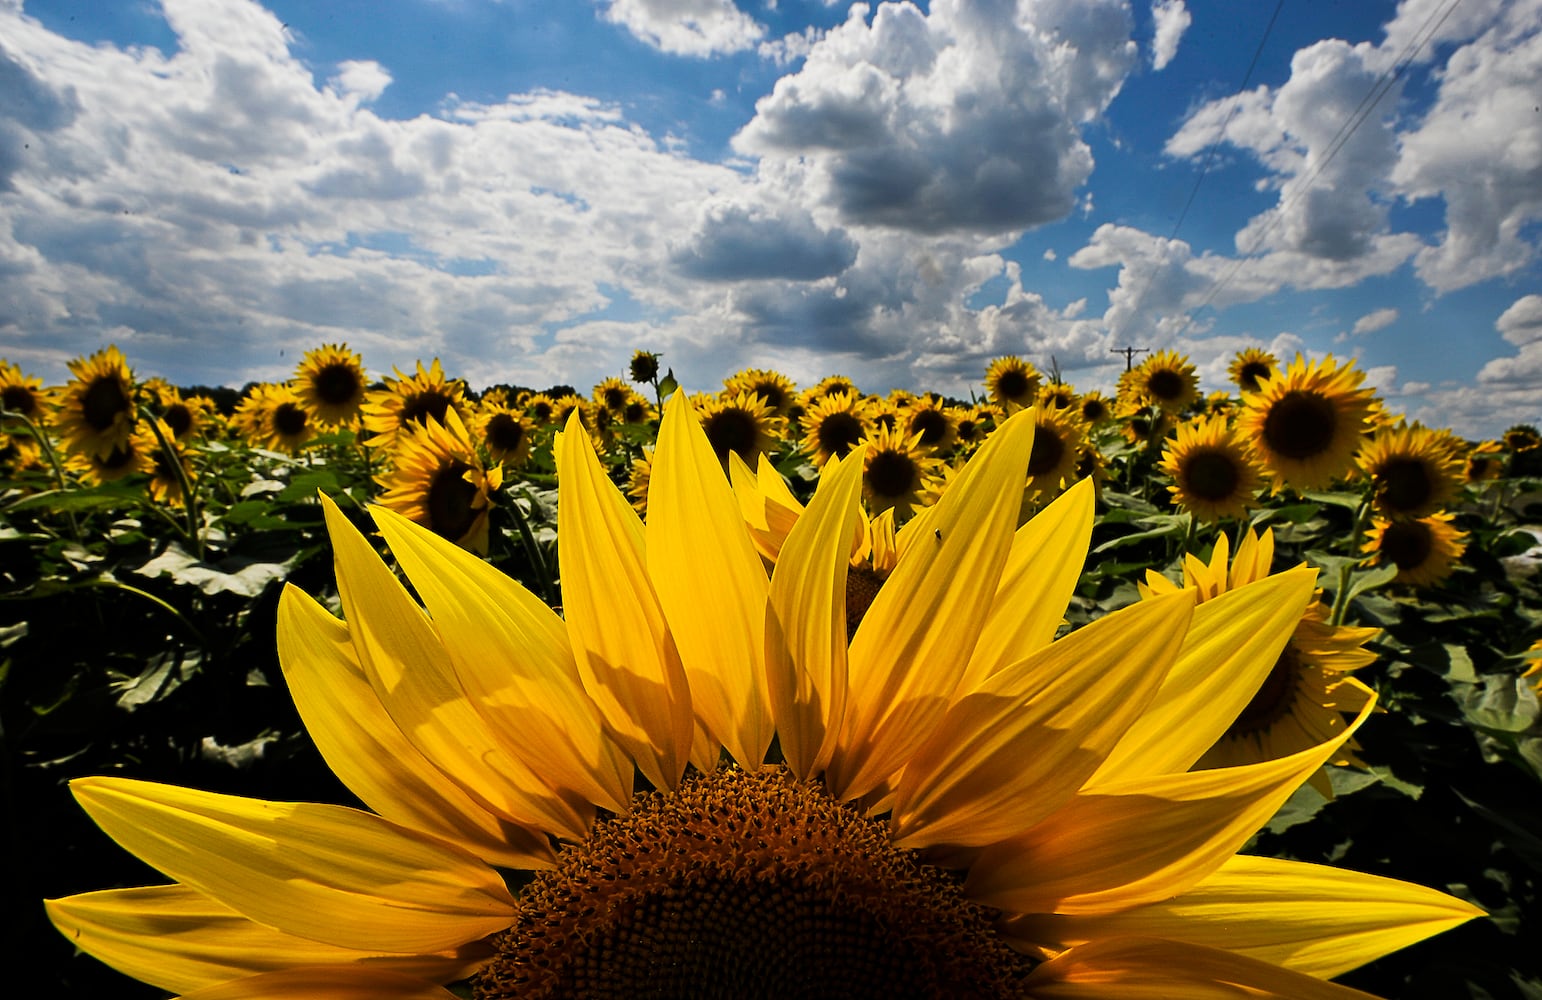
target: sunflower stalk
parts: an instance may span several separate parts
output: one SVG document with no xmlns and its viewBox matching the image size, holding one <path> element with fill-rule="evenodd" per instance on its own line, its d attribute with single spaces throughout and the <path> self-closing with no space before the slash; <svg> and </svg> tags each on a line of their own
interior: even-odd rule
<svg viewBox="0 0 1542 1000">
<path fill-rule="evenodd" d="M 206 549 L 196 495 L 179 451 L 168 437 L 158 419 L 142 405 L 139 409 L 140 416 L 147 421 L 178 482 L 182 498 L 188 539 L 195 549 L 195 555 L 201 561 L 205 558 Z"/>
<path fill-rule="evenodd" d="M 1348 610 L 1350 591 L 1350 578 L 1356 565 L 1356 561 L 1347 561 L 1339 568 L 1338 583 L 1330 616 L 1330 624 L 1335 627 L 1342 626 Z M 1350 535 L 1350 553 L 1358 552 L 1371 505 L 1369 493 L 1358 505 Z"/>
<path fill-rule="evenodd" d="M 539 580 L 542 599 L 550 606 L 558 606 L 560 600 L 551 567 L 530 526 L 524 509 L 518 501 L 522 498 L 533 507 L 537 502 L 527 487 L 508 506 L 530 563 Z"/>
</svg>

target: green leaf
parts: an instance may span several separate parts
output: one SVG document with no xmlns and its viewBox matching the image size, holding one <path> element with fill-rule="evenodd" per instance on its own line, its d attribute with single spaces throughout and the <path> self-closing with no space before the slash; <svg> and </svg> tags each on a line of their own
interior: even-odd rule
<svg viewBox="0 0 1542 1000">
<path fill-rule="evenodd" d="M 1517 675 L 1489 675 L 1484 677 L 1482 688 L 1469 687 L 1457 696 L 1463 712 L 1469 722 L 1482 729 L 1500 733 L 1519 733 L 1531 727 L 1537 720 L 1539 713 L 1538 697 L 1527 680 Z"/>
<path fill-rule="evenodd" d="M 255 597 L 285 578 L 294 558 L 281 562 L 267 562 L 230 557 L 215 563 L 202 562 L 175 544 L 162 553 L 134 571 L 138 574 L 150 578 L 166 576 L 180 584 L 197 587 L 206 594 L 231 593 L 246 597 Z"/>
<path fill-rule="evenodd" d="M 1355 570 L 1351 573 L 1347 599 L 1353 600 L 1361 594 L 1378 588 L 1392 581 L 1398 571 L 1395 562 L 1368 569 Z"/>
<path fill-rule="evenodd" d="M 679 389 L 679 384 L 670 368 L 663 379 L 658 384 L 658 390 L 660 399 L 666 399 Z"/>
</svg>

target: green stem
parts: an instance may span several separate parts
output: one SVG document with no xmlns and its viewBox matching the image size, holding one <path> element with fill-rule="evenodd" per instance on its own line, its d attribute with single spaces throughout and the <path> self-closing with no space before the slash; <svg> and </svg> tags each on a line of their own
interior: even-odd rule
<svg viewBox="0 0 1542 1000">
<path fill-rule="evenodd" d="M 1347 614 L 1349 601 L 1350 579 L 1356 562 L 1347 562 L 1340 567 L 1338 585 L 1329 622 L 1334 627 L 1341 626 Z M 1370 499 L 1368 495 L 1361 502 L 1357 509 L 1353 526 L 1350 535 L 1350 555 L 1359 552 L 1364 525 L 1370 510 Z"/>
<path fill-rule="evenodd" d="M 19 420 L 24 424 L 31 437 L 36 440 L 47 459 L 53 472 L 60 491 L 67 492 L 69 488 L 62 465 L 55 450 L 49 440 L 27 416 L 18 412 L 0 409 L 0 420 Z M 71 528 L 72 535 L 77 543 L 84 543 L 79 526 L 73 512 L 67 511 L 66 516 Z"/>
<path fill-rule="evenodd" d="M 205 559 L 206 549 L 200 523 L 197 499 L 180 452 L 162 428 L 160 421 L 141 406 L 140 413 L 147 421 L 177 479 L 182 498 L 189 540 L 194 545 L 197 558 L 201 561 Z"/>
<path fill-rule="evenodd" d="M 509 506 L 517 529 L 533 569 L 538 574 L 543 598 L 550 607 L 561 603 L 549 563 L 530 527 L 525 512 L 515 499 Z M 522 492 L 524 499 L 532 505 L 536 502 L 527 487 Z"/>
</svg>

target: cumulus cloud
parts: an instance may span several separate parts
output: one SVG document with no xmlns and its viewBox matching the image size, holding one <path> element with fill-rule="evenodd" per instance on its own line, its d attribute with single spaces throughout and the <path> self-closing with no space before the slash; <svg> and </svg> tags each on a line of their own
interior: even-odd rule
<svg viewBox="0 0 1542 1000">
<path fill-rule="evenodd" d="M 1413 258 L 1418 276 L 1439 294 L 1519 270 L 1537 257 L 1532 225 L 1542 214 L 1542 120 L 1534 113 L 1542 82 L 1542 1 L 1479 0 L 1451 11 L 1439 0 L 1411 0 L 1400 5 L 1380 44 L 1324 39 L 1295 52 L 1288 82 L 1216 100 L 1197 108 L 1165 145 L 1169 156 L 1193 157 L 1218 140 L 1250 154 L 1270 172 L 1265 182 L 1278 190 L 1278 204 L 1250 220 L 1235 236 L 1240 253 L 1294 254 L 1313 262 L 1318 288 L 1346 284 L 1389 271 Z M 1389 227 L 1389 209 L 1397 200 L 1443 199 L 1448 227 L 1433 246 Z M 1437 88 L 1434 103 L 1415 121 L 1399 112 L 1405 77 L 1394 74 L 1398 66 L 1425 64 L 1444 57 L 1431 74 Z M 1364 103 L 1372 94 L 1383 94 L 1377 104 Z"/>
<path fill-rule="evenodd" d="M 701 58 L 744 50 L 753 46 L 764 36 L 765 28 L 736 7 L 732 0 L 610 0 L 603 12 L 605 19 L 619 25 L 643 42 L 666 53 Z"/>
<path fill-rule="evenodd" d="M 855 261 L 858 246 L 844 231 L 820 228 L 806 209 L 793 206 L 775 207 L 716 201 L 705 206 L 687 242 L 670 253 L 675 267 L 690 277 L 713 281 L 782 278 L 806 282 L 840 273 Z"/>
<path fill-rule="evenodd" d="M 334 90 L 361 103 L 369 103 L 379 98 L 392 81 L 392 75 L 377 62 L 370 60 L 349 60 L 340 64 L 337 73 L 330 82 Z"/>
<path fill-rule="evenodd" d="M 1015 4 L 978 4 L 939 0 L 924 13 L 912 3 L 854 4 L 846 21 L 814 43 L 799 71 L 779 80 L 733 143 L 739 152 L 798 165 L 797 187 L 846 223 L 925 233 L 1008 233 L 1064 217 L 1074 209 L 1077 191 L 1094 165 L 1079 128 L 1103 112 L 1122 84 L 1134 61 L 1130 12 L 1124 0 L 1049 0 L 1018 10 Z"/>
<path fill-rule="evenodd" d="M 1391 307 L 1385 307 L 1362 316 L 1354 323 L 1351 331 L 1352 335 L 1362 335 L 1380 330 L 1389 326 L 1399 318 L 1399 310 Z"/>
<path fill-rule="evenodd" d="M 1182 37 L 1192 23 L 1192 17 L 1183 0 L 1155 0 L 1152 6 L 1152 14 L 1154 25 L 1151 56 L 1153 69 L 1159 71 L 1165 68 L 1175 57 Z"/>
</svg>

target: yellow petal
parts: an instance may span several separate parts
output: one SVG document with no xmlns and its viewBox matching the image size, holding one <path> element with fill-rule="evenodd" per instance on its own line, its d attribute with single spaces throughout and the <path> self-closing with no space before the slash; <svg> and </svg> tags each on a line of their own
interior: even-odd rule
<svg viewBox="0 0 1542 1000">
<path fill-rule="evenodd" d="M 1145 713 L 1133 725 L 1091 780 L 1089 786 L 1147 776 L 1179 773 L 1188 769 L 1216 742 L 1252 699 L 1273 667 L 1312 596 L 1316 570 L 1295 569 L 1225 593 L 1199 604 L 1180 653 Z"/>
<path fill-rule="evenodd" d="M 456 678 L 448 656 L 424 613 L 363 537 L 334 504 L 324 499 L 323 505 L 334 554 L 340 597 L 359 661 L 386 710 L 412 745 L 486 809 L 519 825 L 574 838 L 582 837 L 589 827 L 584 803 L 564 799 L 533 771 L 520 754 L 513 735 L 490 725 L 475 707 Z"/>
<path fill-rule="evenodd" d="M 633 764 L 606 733 L 597 708 L 582 688 L 563 621 L 547 606 L 517 582 L 459 546 L 383 507 L 371 511 L 388 545 L 427 608 L 462 686 L 492 727 L 514 735 L 526 759 L 540 761 L 540 775 L 554 787 L 614 811 L 624 810 L 630 800 Z"/>
<path fill-rule="evenodd" d="M 1033 435 L 1033 410 L 1009 417 L 989 438 L 926 518 L 925 533 L 908 545 L 864 617 L 849 649 L 849 682 L 846 714 L 827 778 L 833 792 L 843 800 L 860 796 L 895 776 L 941 718 L 956 689 L 982 627 L 1011 544 Z"/>
<path fill-rule="evenodd" d="M 996 674 L 952 704 L 935 733 L 904 770 L 891 822 L 897 846 L 916 849 L 937 845 L 984 846 L 1028 829 L 1053 812 L 1082 785 L 1149 700 L 1182 641 L 1195 600 L 1190 591 L 1138 603 L 1097 620 Z"/>
<path fill-rule="evenodd" d="M 385 818 L 450 840 L 492 863 L 515 868 L 550 868 L 555 860 L 545 836 L 510 824 L 480 806 L 417 751 L 390 718 L 360 666 L 346 625 L 292 585 L 286 585 L 279 605 L 277 641 L 280 662 L 298 712 L 330 769 L 367 805 Z"/>
<path fill-rule="evenodd" d="M 274 972 L 213 986 L 183 995 L 179 1000 L 424 1000 L 455 1000 L 455 995 L 442 987 L 424 980 L 381 971 L 357 970 L 317 967 Z"/>
<path fill-rule="evenodd" d="M 1169 898 L 1182 892 L 1221 866 L 1344 741 L 1371 711 L 1368 707 L 1344 733 L 1325 743 L 1290 756 L 1257 764 L 1118 782 L 1074 795 L 1060 810 L 1022 836 L 985 848 L 970 870 L 966 887 L 970 896 L 1000 909 L 1018 912 L 1104 913 Z"/>
<path fill-rule="evenodd" d="M 616 740 L 626 749 L 648 780 L 658 788 L 674 788 L 690 756 L 695 723 L 690 693 L 675 644 L 646 568 L 644 528 L 635 511 L 605 475 L 576 411 L 555 447 L 559 471 L 558 550 L 565 618 L 579 674 Z"/>
<path fill-rule="evenodd" d="M 1145 938 L 1119 938 L 1092 942 L 1065 953 L 1037 967 L 1024 983 L 1025 994 L 1037 1000 L 1238 1000 L 1245 997 L 1255 1000 L 1376 1000 L 1368 994 L 1229 952 L 1173 941 Z"/>
<path fill-rule="evenodd" d="M 677 393 L 667 400 L 652 465 L 646 531 L 648 572 L 670 627 L 689 686 L 693 708 L 708 730 L 743 768 L 759 768 L 775 733 L 765 687 L 765 630 L 769 585 L 765 569 L 751 541 L 721 466 L 684 393 Z"/>
<path fill-rule="evenodd" d="M 786 537 L 771 581 L 770 598 L 774 613 L 766 622 L 768 693 L 784 758 L 795 775 L 807 780 L 825 768 L 833 748 L 845 700 L 847 665 L 846 587 L 848 539 L 862 520 L 859 504 L 865 446 L 860 446 L 845 461 L 832 457 L 824 468 L 835 470 L 822 478 L 811 503 Z"/>
<path fill-rule="evenodd" d="M 1235 855 L 1208 877 L 1175 898 L 1112 914 L 1084 916 L 1029 914 L 1011 922 L 1010 936 L 1056 951 L 1101 938 L 1128 936 L 1160 937 L 1224 949 L 1320 978 L 1331 978 L 1484 914 L 1479 908 L 1434 889 L 1382 877 L 1287 860 Z"/>
<path fill-rule="evenodd" d="M 467 852 L 359 810 L 326 804 L 269 802 L 127 779 L 94 777 L 74 780 L 70 787 L 78 802 L 108 835 L 154 868 L 256 921 L 300 937 L 362 951 L 421 953 L 450 950 L 506 928 L 515 906 L 498 874 Z"/>
<path fill-rule="evenodd" d="M 438 981 L 450 981 L 467 974 L 483 960 L 480 950 L 467 954 L 390 955 L 343 948 L 289 935 L 257 923 L 195 891 L 179 885 L 97 891 L 44 902 L 47 914 L 56 927 L 77 947 L 127 975 L 166 990 L 181 993 L 252 975 L 304 966 L 340 965 L 356 972 L 371 968 Z"/>
<path fill-rule="evenodd" d="M 1091 537 L 1096 494 L 1091 478 L 1080 480 L 1017 530 L 988 616 L 965 673 L 962 689 L 967 690 L 1006 665 L 1051 642 L 1081 575 Z"/>
</svg>

